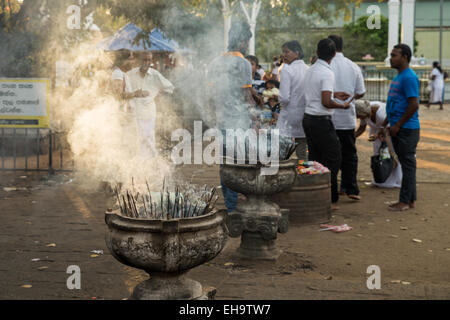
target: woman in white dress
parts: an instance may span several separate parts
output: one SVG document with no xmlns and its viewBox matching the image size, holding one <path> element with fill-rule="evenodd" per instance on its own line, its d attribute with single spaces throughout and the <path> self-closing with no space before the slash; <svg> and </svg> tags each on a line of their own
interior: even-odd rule
<svg viewBox="0 0 450 320">
<path fill-rule="evenodd" d="M 373 155 L 378 155 L 382 141 L 376 136 L 381 128 L 383 123 L 386 118 L 386 104 L 378 101 L 371 102 L 367 101 L 359 100 L 355 103 L 356 114 L 360 121 L 360 125 L 355 134 L 356 138 L 364 133 L 368 124 L 370 128 L 369 136 L 369 141 L 373 141 Z M 397 166 L 392 171 L 387 180 L 383 183 L 376 183 L 373 179 L 372 185 L 383 188 L 400 188 L 402 180 L 402 171 L 400 163 L 397 161 Z M 391 139 L 388 135 L 385 139 Z"/>
<path fill-rule="evenodd" d="M 444 73 L 440 66 L 439 62 L 435 61 L 434 63 L 433 61 L 433 69 L 430 78 L 432 82 L 431 88 L 432 88 L 427 106 L 429 109 L 431 104 L 439 104 L 440 106 L 440 110 L 443 110 L 443 100 L 444 78 Z"/>
</svg>

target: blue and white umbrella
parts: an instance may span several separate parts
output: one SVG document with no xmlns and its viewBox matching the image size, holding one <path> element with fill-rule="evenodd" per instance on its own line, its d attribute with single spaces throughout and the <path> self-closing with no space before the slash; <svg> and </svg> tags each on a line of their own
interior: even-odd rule
<svg viewBox="0 0 450 320">
<path fill-rule="evenodd" d="M 174 40 L 168 38 L 157 28 L 153 29 L 147 40 L 152 44 L 148 48 L 148 42 L 144 44 L 147 39 L 139 39 L 136 43 L 134 40 L 139 33 L 143 30 L 132 23 L 129 23 L 114 34 L 114 35 L 103 40 L 95 47 L 98 49 L 108 51 L 116 51 L 125 49 L 131 51 L 143 51 L 176 52 L 190 52 L 190 50 L 180 48 L 178 43 Z"/>
</svg>

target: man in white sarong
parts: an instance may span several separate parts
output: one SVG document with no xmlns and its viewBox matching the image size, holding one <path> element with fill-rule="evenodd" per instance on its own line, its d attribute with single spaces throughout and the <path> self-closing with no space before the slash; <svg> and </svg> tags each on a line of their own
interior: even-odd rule
<svg viewBox="0 0 450 320">
<path fill-rule="evenodd" d="M 141 152 L 143 156 L 153 157 L 157 155 L 155 132 L 157 112 L 154 99 L 161 93 L 166 93 L 170 94 L 174 91 L 174 86 L 156 70 L 150 67 L 152 60 L 152 54 L 149 52 L 143 52 L 140 57 L 140 67 L 133 69 L 126 73 L 126 89 L 126 98 L 129 98 L 130 108 L 135 117 L 139 133 Z"/>
</svg>

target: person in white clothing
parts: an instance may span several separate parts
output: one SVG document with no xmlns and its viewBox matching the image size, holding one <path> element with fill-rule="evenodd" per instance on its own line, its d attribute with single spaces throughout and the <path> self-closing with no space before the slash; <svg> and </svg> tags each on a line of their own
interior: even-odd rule
<svg viewBox="0 0 450 320">
<path fill-rule="evenodd" d="M 351 107 L 348 102 L 342 103 L 338 103 L 333 100 L 333 94 L 335 83 L 333 71 L 331 69 L 330 64 L 336 53 L 336 48 L 334 42 L 330 39 L 322 39 L 318 44 L 317 49 L 318 61 L 306 71 L 304 84 L 305 100 L 306 106 L 303 121 L 303 126 L 307 141 L 309 152 L 309 160 L 318 162 L 327 167 L 331 173 L 331 195 L 332 209 L 335 210 L 339 209 L 336 205 L 339 199 L 337 183 L 337 175 L 340 167 L 341 157 L 340 144 L 332 120 L 332 115 L 335 109 L 347 109 Z"/>
<path fill-rule="evenodd" d="M 262 67 L 262 66 L 258 64 L 258 70 L 256 71 L 260 76 L 261 79 L 264 77 L 265 71 Z"/>
<path fill-rule="evenodd" d="M 280 134 L 294 139 L 298 144 L 296 150 L 297 158 L 307 160 L 307 145 L 305 135 L 302 124 L 305 107 L 303 84 L 305 74 L 309 67 L 302 60 L 304 56 L 302 48 L 299 42 L 294 40 L 285 43 L 282 47 L 283 57 L 285 62 L 285 66 L 281 71 L 281 80 L 280 84 L 279 101 L 282 108 L 277 123 L 277 128 L 280 129 Z"/>
<path fill-rule="evenodd" d="M 330 65 L 335 77 L 335 92 L 341 92 L 345 93 L 344 97 L 336 97 L 337 102 L 342 103 L 346 101 L 350 102 L 350 108 L 345 110 L 335 110 L 332 119 L 338 137 L 340 141 L 342 159 L 340 168 L 341 172 L 341 177 L 340 194 L 345 194 L 350 198 L 354 200 L 361 200 L 359 195 L 360 191 L 357 182 L 358 157 L 357 154 L 355 133 L 356 125 L 356 117 L 354 101 L 363 97 L 365 93 L 365 88 L 363 76 L 360 67 L 343 55 L 343 40 L 341 36 L 331 34 L 328 38 L 334 42 L 336 47 L 336 55 Z"/>
<path fill-rule="evenodd" d="M 110 85 L 111 92 L 116 98 L 117 100 L 121 102 L 121 107 L 122 111 L 127 111 L 127 104 L 125 100 L 125 94 L 124 96 L 126 86 L 125 85 L 125 74 L 134 67 L 136 62 L 134 56 L 127 50 L 121 50 L 115 53 L 115 59 L 113 67 L 113 71 L 111 75 L 111 87 Z"/>
<path fill-rule="evenodd" d="M 433 61 L 433 68 L 432 72 L 430 76 L 430 80 L 432 81 L 432 88 L 427 106 L 429 109 L 431 104 L 439 104 L 440 106 L 440 110 L 443 110 L 443 101 L 444 79 L 444 73 L 439 63 L 440 62 L 435 61 L 434 63 Z"/>
<path fill-rule="evenodd" d="M 150 67 L 152 60 L 152 56 L 150 52 L 143 52 L 140 57 L 140 67 L 133 69 L 126 73 L 125 81 L 126 83 L 126 98 L 130 98 L 130 108 L 136 119 L 141 141 L 141 151 L 144 156 L 154 157 L 158 154 L 156 147 L 155 131 L 156 119 L 156 107 L 154 99 L 161 93 L 171 94 L 174 90 L 174 86 L 156 70 Z"/>
<path fill-rule="evenodd" d="M 375 101 L 371 102 L 363 100 L 358 100 L 355 105 L 356 115 L 360 120 L 360 124 L 355 134 L 356 137 L 361 136 L 365 131 L 368 124 L 370 128 L 369 135 L 369 141 L 373 141 L 373 155 L 378 155 L 382 141 L 380 139 L 377 134 L 381 129 L 386 118 L 386 103 Z M 376 183 L 373 179 L 372 185 L 382 188 L 400 188 L 402 180 L 402 170 L 399 161 L 397 165 L 392 171 L 390 175 L 384 183 Z M 392 145 L 392 143 L 389 136 L 385 136 L 388 144 Z"/>
</svg>

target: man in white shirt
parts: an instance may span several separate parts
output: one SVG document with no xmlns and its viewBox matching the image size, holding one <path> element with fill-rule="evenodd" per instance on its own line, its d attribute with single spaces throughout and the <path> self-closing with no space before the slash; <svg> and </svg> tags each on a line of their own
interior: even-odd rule
<svg viewBox="0 0 450 320">
<path fill-rule="evenodd" d="M 133 69 L 126 73 L 125 81 L 126 87 L 125 99 L 129 99 L 131 112 L 135 115 L 140 136 L 141 142 L 141 151 L 144 156 L 153 157 L 158 154 L 156 147 L 155 131 L 156 117 L 156 106 L 154 100 L 161 92 L 170 94 L 174 91 L 174 86 L 156 70 L 150 67 L 152 60 L 152 56 L 150 52 L 143 52 L 140 57 L 140 62 L 141 66 Z"/>
<path fill-rule="evenodd" d="M 340 190 L 341 194 L 347 194 L 348 197 L 355 200 L 361 200 L 359 195 L 360 191 L 358 187 L 357 180 L 358 159 L 356 145 L 356 139 L 355 135 L 356 123 L 355 101 L 362 98 L 365 93 L 364 79 L 360 67 L 344 56 L 342 52 L 343 46 L 343 38 L 337 35 L 330 35 L 328 38 L 334 42 L 336 47 L 336 55 L 330 65 L 335 77 L 335 91 L 346 93 L 347 100 L 341 100 L 337 98 L 336 101 L 340 103 L 350 100 L 350 108 L 346 110 L 335 110 L 332 119 L 341 147 L 341 181 Z"/>
<path fill-rule="evenodd" d="M 322 39 L 318 44 L 317 51 L 318 61 L 306 71 L 304 84 L 305 100 L 306 104 L 305 113 L 303 120 L 303 126 L 306 136 L 309 152 L 309 160 L 319 162 L 328 168 L 331 172 L 331 191 L 332 209 L 337 210 L 336 204 L 339 199 L 339 195 L 337 185 L 337 175 L 340 167 L 341 157 L 340 144 L 332 120 L 332 115 L 335 109 L 346 109 L 350 108 L 350 104 L 346 102 L 342 104 L 336 102 L 332 99 L 335 84 L 333 71 L 331 69 L 330 64 L 336 53 L 336 48 L 334 42 L 330 39 Z"/>
</svg>

